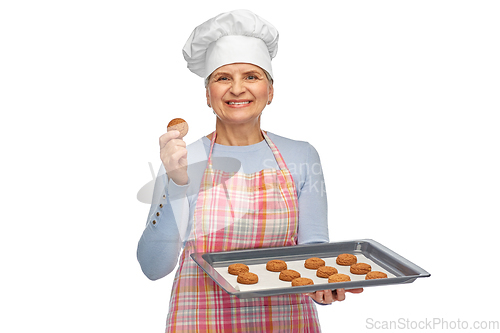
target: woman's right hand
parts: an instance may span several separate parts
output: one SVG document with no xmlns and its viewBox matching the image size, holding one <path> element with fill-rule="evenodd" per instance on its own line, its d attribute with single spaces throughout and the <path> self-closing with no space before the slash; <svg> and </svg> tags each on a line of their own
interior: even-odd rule
<svg viewBox="0 0 500 333">
<path fill-rule="evenodd" d="M 180 132 L 176 130 L 171 130 L 159 137 L 160 153 L 160 157 L 164 166 L 169 179 L 171 179 L 178 185 L 184 185 L 188 183 L 187 164 L 187 154 L 186 143 L 181 139 L 179 139 Z"/>
</svg>

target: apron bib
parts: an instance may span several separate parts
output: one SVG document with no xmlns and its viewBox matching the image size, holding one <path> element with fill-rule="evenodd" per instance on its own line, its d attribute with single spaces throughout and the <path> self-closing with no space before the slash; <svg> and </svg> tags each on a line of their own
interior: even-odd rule
<svg viewBox="0 0 500 333">
<path fill-rule="evenodd" d="M 240 299 L 225 292 L 191 259 L 190 254 L 196 252 L 214 252 L 265 247 L 292 246 L 296 244 L 298 223 L 298 203 L 294 181 L 279 151 L 266 134 L 262 132 L 279 166 L 279 170 L 267 169 L 251 174 L 223 172 L 212 168 L 212 152 L 217 134 L 213 132 L 208 162 L 202 180 L 193 219 L 193 228 L 181 256 L 173 285 L 167 320 L 167 332 L 321 332 L 315 306 L 310 297 L 299 294 L 273 296 L 249 299 Z"/>
</svg>

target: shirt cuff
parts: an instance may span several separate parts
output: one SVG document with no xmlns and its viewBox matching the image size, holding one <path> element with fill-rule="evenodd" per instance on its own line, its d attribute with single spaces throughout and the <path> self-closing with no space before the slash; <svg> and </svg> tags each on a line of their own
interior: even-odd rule
<svg viewBox="0 0 500 333">
<path fill-rule="evenodd" d="M 183 185 L 179 185 L 174 181 L 170 179 L 168 181 L 167 189 L 169 200 L 174 200 L 182 198 L 186 196 L 188 189 L 190 185 L 190 180 L 188 177 L 188 181 L 187 184 Z"/>
</svg>

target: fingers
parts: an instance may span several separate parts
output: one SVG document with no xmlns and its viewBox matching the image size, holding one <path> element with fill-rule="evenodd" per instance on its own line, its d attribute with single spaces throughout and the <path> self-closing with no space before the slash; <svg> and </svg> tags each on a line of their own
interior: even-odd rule
<svg viewBox="0 0 500 333">
<path fill-rule="evenodd" d="M 314 299 L 315 297 L 315 293 L 305 293 L 302 295 L 308 296 Z"/>
<path fill-rule="evenodd" d="M 176 146 L 171 150 L 171 154 L 170 155 L 172 159 L 177 160 L 187 156 L 187 150 L 185 147 L 181 146 Z"/>
<path fill-rule="evenodd" d="M 324 291 L 317 291 L 314 293 L 315 295 L 314 299 L 319 303 L 326 304 L 324 298 Z"/>
<path fill-rule="evenodd" d="M 181 158 L 186 158 L 187 154 L 186 143 L 181 139 L 176 139 L 180 133 L 179 131 L 171 131 L 162 135 L 159 140 L 160 148 L 160 156 L 166 167 L 168 166 L 173 167 L 179 167 L 179 162 Z"/>
<path fill-rule="evenodd" d="M 334 302 L 335 301 L 332 290 L 322 290 L 311 293 L 308 293 L 304 294 L 307 295 L 317 302 L 321 304 L 330 304 Z"/>
<path fill-rule="evenodd" d="M 332 290 L 324 290 L 323 293 L 324 300 L 325 304 L 330 304 L 334 302 L 335 301 L 334 298 Z"/>
<path fill-rule="evenodd" d="M 333 301 L 333 299 L 332 296 L 329 302 L 327 302 L 324 297 L 326 295 L 323 293 L 327 291 L 315 291 L 317 292 L 308 293 L 304 294 L 312 298 L 312 299 L 318 303 L 323 304 L 331 304 Z M 331 291 L 330 292 L 331 294 Z"/>
<path fill-rule="evenodd" d="M 180 132 L 177 130 L 173 130 L 167 132 L 160 136 L 159 141 L 160 149 L 164 148 L 170 141 L 174 141 L 175 140 L 176 145 L 184 145 L 185 147 L 185 142 L 181 139 L 176 139 L 180 136 Z"/>
<path fill-rule="evenodd" d="M 345 299 L 345 289 L 341 288 L 333 291 L 333 296 L 334 300 L 339 301 L 344 301 Z"/>
<path fill-rule="evenodd" d="M 183 185 L 187 183 L 188 179 L 187 170 L 187 151 L 186 144 L 183 140 L 178 138 L 181 133 L 177 130 L 172 130 L 160 136 L 159 140 L 160 150 L 160 157 L 169 178 L 179 185 Z"/>
<path fill-rule="evenodd" d="M 356 289 L 352 289 L 346 290 L 346 292 L 355 293 L 353 294 L 361 293 L 363 292 L 363 288 L 357 288 Z"/>
<path fill-rule="evenodd" d="M 168 146 L 160 151 L 160 157 L 164 165 L 167 172 L 175 170 L 180 168 L 184 168 L 187 164 L 187 149 L 184 147 L 176 146 L 168 147 Z"/>
<path fill-rule="evenodd" d="M 310 297 L 317 302 L 321 304 L 330 304 L 336 301 L 344 301 L 346 298 L 346 292 L 354 293 L 355 294 L 363 292 L 363 288 L 358 288 L 347 290 L 340 288 L 335 290 L 321 290 L 311 293 L 306 293 L 304 294 Z"/>
</svg>

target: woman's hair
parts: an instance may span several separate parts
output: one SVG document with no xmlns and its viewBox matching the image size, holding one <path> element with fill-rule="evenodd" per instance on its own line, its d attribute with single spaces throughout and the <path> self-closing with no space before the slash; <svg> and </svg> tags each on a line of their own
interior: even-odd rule
<svg viewBox="0 0 500 333">
<path fill-rule="evenodd" d="M 273 85 L 273 80 L 271 76 L 266 70 L 262 69 L 264 72 L 267 78 L 271 85 Z M 207 88 L 211 77 L 211 75 L 209 75 L 205 80 L 205 88 Z"/>
</svg>

